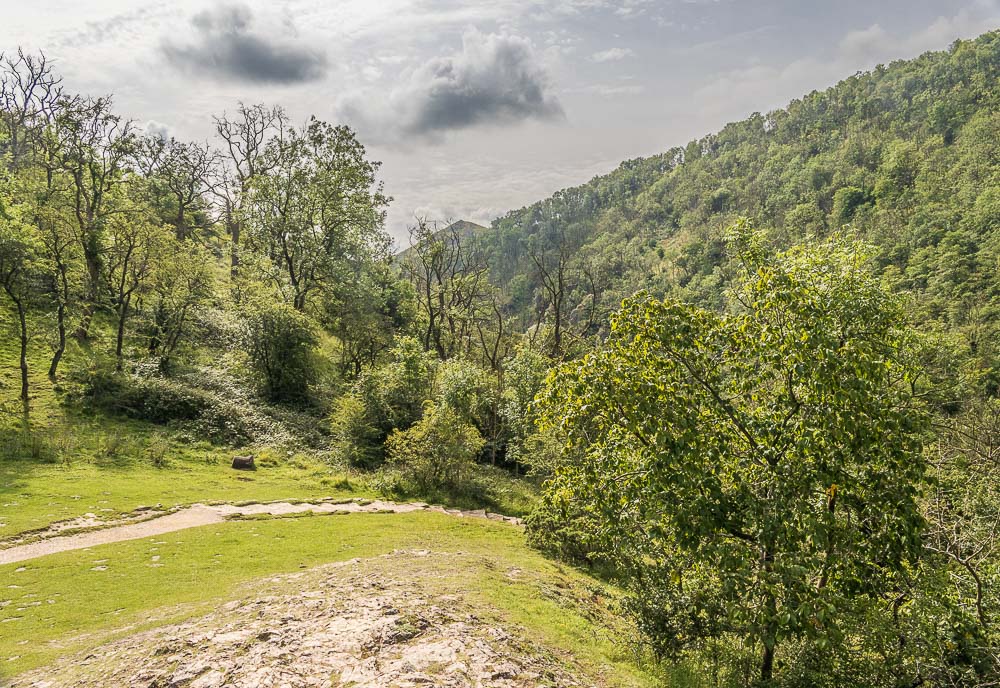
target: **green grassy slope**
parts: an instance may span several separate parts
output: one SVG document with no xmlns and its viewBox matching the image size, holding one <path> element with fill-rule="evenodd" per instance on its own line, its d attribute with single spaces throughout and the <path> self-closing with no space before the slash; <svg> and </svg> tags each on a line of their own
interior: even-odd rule
<svg viewBox="0 0 1000 688">
<path fill-rule="evenodd" d="M 403 549 L 455 554 L 428 578 L 521 628 L 538 641 L 560 649 L 607 677 L 607 685 L 654 685 L 653 676 L 642 669 L 611 613 L 615 592 L 585 576 L 559 566 L 526 547 L 520 529 L 504 524 L 425 513 L 407 514 L 362 514 L 232 522 L 182 531 L 154 538 L 53 555 L 18 564 L 0 566 L 0 579 L 11 582 L 0 594 L 0 676 L 11 676 L 70 653 L 91 648 L 114 637 L 195 616 L 247 592 L 239 586 L 276 574 L 354 558 L 371 558 Z"/>
</svg>

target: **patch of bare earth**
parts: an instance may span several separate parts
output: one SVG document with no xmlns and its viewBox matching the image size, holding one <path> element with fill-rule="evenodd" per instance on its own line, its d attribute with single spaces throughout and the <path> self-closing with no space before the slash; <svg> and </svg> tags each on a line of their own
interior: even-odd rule
<svg viewBox="0 0 1000 688">
<path fill-rule="evenodd" d="M 474 609 L 458 591 L 433 583 L 455 555 L 400 551 L 386 557 L 327 566 L 267 580 L 248 596 L 223 604 L 215 612 L 195 620 L 136 634 L 17 678 L 11 686 L 21 688 L 132 686 L 148 688 L 290 688 L 321 686 L 375 688 L 424 686 L 502 688 L 594 685 L 571 660 L 526 639 L 518 628 L 504 626 L 489 610 Z"/>
</svg>

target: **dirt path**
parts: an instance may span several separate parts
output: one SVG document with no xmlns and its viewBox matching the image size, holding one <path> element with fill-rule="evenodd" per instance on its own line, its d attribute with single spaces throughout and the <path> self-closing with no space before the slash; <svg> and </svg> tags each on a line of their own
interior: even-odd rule
<svg viewBox="0 0 1000 688">
<path fill-rule="evenodd" d="M 196 504 L 141 521 L 106 527 L 72 535 L 54 535 L 0 550 L 0 565 L 20 562 L 55 553 L 92 547 L 99 545 L 158 536 L 167 533 L 189 528 L 220 523 L 226 520 L 246 516 L 270 515 L 277 516 L 299 513 L 408 513 L 418 511 L 430 511 L 461 517 L 484 518 L 520 524 L 520 519 L 491 513 L 484 510 L 472 511 L 455 510 L 419 503 L 401 503 L 377 500 L 354 500 L 346 502 L 325 501 L 294 503 L 290 502 L 257 503 L 244 505 L 225 504 L 215 505 Z M 135 516 L 126 516 L 124 521 L 134 520 Z M 57 525 L 52 532 L 60 532 Z"/>
</svg>

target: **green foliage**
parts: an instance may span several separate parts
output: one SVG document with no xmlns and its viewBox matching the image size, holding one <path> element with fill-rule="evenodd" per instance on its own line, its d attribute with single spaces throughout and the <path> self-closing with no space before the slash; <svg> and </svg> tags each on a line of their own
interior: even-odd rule
<svg viewBox="0 0 1000 688">
<path fill-rule="evenodd" d="M 535 421 L 533 403 L 536 396 L 541 389 L 551 362 L 545 355 L 530 346 L 522 345 L 515 352 L 507 364 L 504 377 L 504 390 L 501 402 L 501 412 L 508 430 L 506 457 L 508 462 L 524 464 L 532 468 L 537 474 L 548 476 L 549 472 L 543 467 L 545 453 L 529 448 L 529 443 L 534 432 Z"/>
<path fill-rule="evenodd" d="M 350 465 L 371 468 L 381 464 L 385 457 L 383 443 L 394 429 L 406 430 L 422 416 L 424 403 L 433 395 L 434 360 L 415 339 L 403 337 L 397 340 L 395 347 L 390 352 L 390 360 L 383 365 L 367 371 L 357 380 L 350 393 L 336 403 L 331 422 L 339 454 Z"/>
<path fill-rule="evenodd" d="M 859 208 L 868 202 L 869 194 L 860 188 L 850 186 L 840 188 L 834 193 L 833 202 L 833 219 L 836 224 L 842 225 L 850 223 L 853 219 Z"/>
<path fill-rule="evenodd" d="M 566 270 L 566 308 L 570 331 L 586 333 L 596 284 L 599 323 L 609 309 L 639 289 L 716 309 L 724 306 L 721 295 L 737 270 L 724 250 L 721 231 L 737 213 L 776 230 L 775 238 L 784 248 L 849 224 L 874 247 L 878 270 L 902 275 L 893 288 L 915 295 L 914 318 L 921 323 L 935 323 L 961 333 L 985 369 L 993 366 L 998 319 L 996 269 L 996 189 L 1000 187 L 1000 88 L 1000 32 L 993 31 L 971 41 L 958 41 L 947 51 L 930 53 L 846 78 L 834 87 L 795 99 L 786 108 L 729 124 L 720 131 L 658 155 L 627 161 L 614 171 L 498 219 L 479 239 L 495 284 L 510 284 L 508 306 L 520 323 L 533 324 L 539 300 L 546 300 L 546 291 L 529 249 L 545 237 L 566 236 L 572 256 Z M 605 281 L 589 264 L 616 266 Z"/>
<path fill-rule="evenodd" d="M 167 424 L 172 422 L 197 420 L 212 404 L 213 400 L 206 393 L 192 389 L 178 382 L 162 378 L 143 378 L 101 367 L 79 372 L 74 377 L 81 390 L 81 399 L 90 410 L 113 414 L 159 424 Z"/>
<path fill-rule="evenodd" d="M 273 401 L 302 402 L 308 398 L 310 386 L 315 380 L 314 350 L 318 340 L 314 323 L 305 315 L 289 305 L 278 302 L 255 303 L 244 309 L 241 343 L 261 381 L 266 396 Z"/>
<path fill-rule="evenodd" d="M 372 414 L 358 395 L 346 393 L 335 402 L 331 418 L 331 426 L 332 434 L 340 459 L 348 465 L 356 467 L 369 468 L 376 467 L 382 460 L 381 445 L 385 438 L 383 431 L 373 423 Z"/>
<path fill-rule="evenodd" d="M 421 419 L 406 430 L 395 430 L 386 441 L 389 466 L 397 470 L 419 490 L 424 491 L 432 490 L 461 493 L 469 483 L 474 462 L 484 443 L 476 428 L 449 407 L 428 404 Z"/>
<path fill-rule="evenodd" d="M 926 419 L 911 391 L 917 375 L 902 310 L 882 289 L 854 241 L 835 239 L 817 248 L 770 255 L 757 235 L 740 222 L 731 237 L 741 268 L 731 314 L 718 314 L 674 301 L 658 301 L 642 296 L 628 301 L 613 320 L 610 340 L 600 350 L 562 368 L 544 391 L 542 425 L 565 433 L 567 450 L 582 457 L 561 467 L 547 491 L 550 508 L 563 512 L 594 508 L 600 515 L 593 522 L 637 594 L 657 596 L 652 606 L 640 601 L 637 609 L 661 652 L 677 654 L 699 646 L 699 641 L 730 634 L 743 639 L 759 656 L 759 677 L 771 680 L 776 647 L 805 639 L 829 649 L 853 642 L 849 620 L 863 600 L 890 595 L 897 579 L 919 557 L 922 520 L 916 501 L 925 466 L 920 447 Z"/>
</svg>

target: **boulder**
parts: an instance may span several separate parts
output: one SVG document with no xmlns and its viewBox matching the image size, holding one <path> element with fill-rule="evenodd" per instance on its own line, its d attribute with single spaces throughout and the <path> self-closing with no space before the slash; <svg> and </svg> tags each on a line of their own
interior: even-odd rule
<svg viewBox="0 0 1000 688">
<path fill-rule="evenodd" d="M 255 470 L 256 468 L 253 455 L 248 455 L 244 456 L 234 456 L 232 463 L 232 468 L 238 470 Z"/>
</svg>

